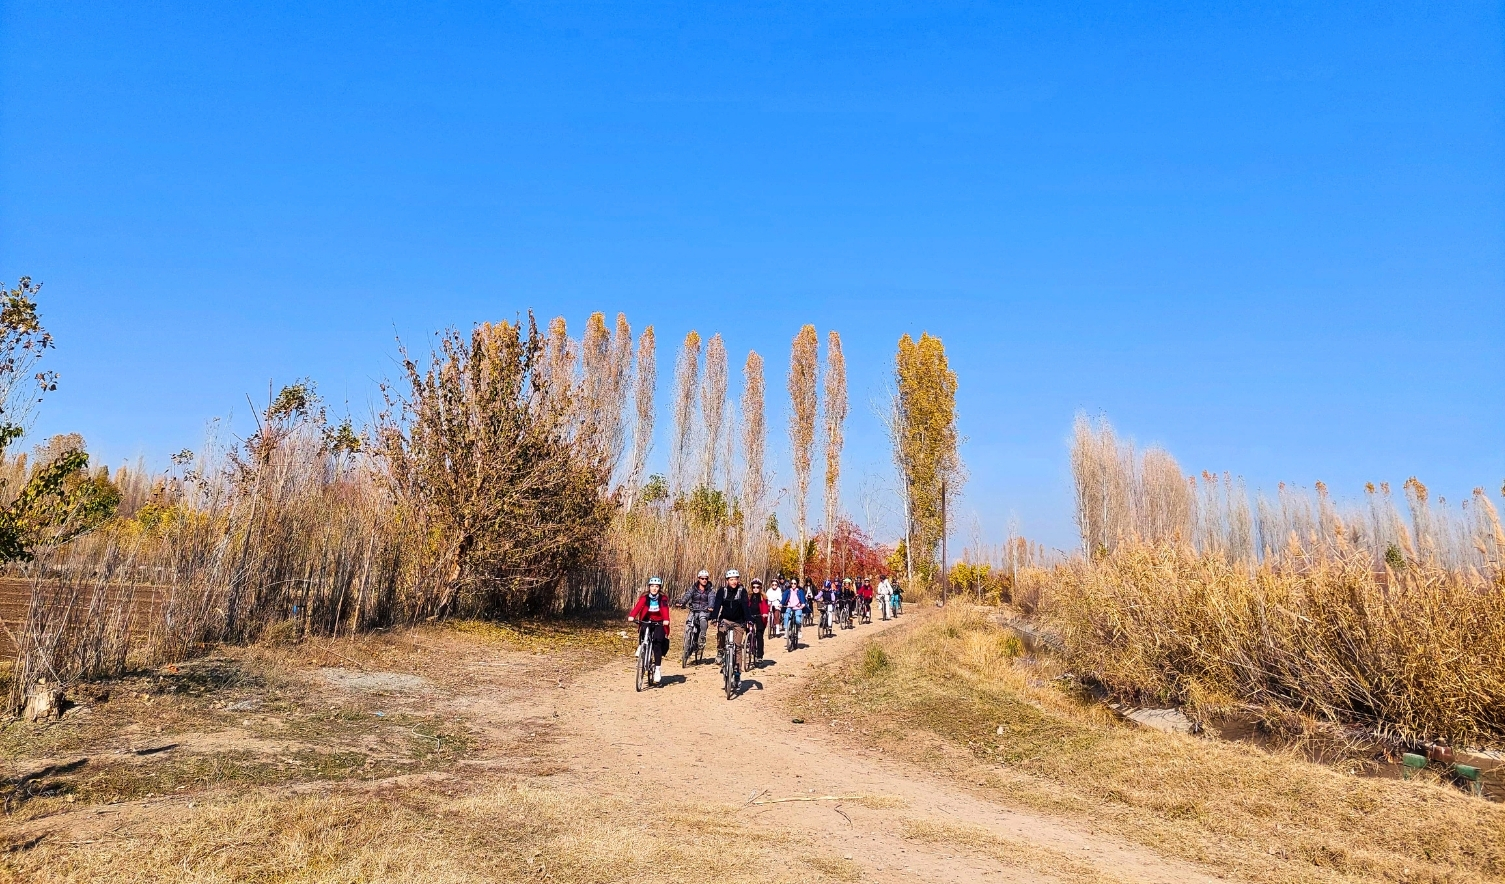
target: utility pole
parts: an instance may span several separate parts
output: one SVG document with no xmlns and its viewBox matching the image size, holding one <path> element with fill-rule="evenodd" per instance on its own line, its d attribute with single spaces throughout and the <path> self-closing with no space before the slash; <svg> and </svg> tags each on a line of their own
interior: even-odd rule
<svg viewBox="0 0 1505 884">
<path fill-rule="evenodd" d="M 941 564 L 943 605 L 948 602 L 949 592 L 949 572 L 947 568 L 947 535 L 948 531 L 947 516 L 947 481 L 943 479 L 941 485 L 941 515 L 942 531 L 941 542 L 942 560 Z"/>
</svg>

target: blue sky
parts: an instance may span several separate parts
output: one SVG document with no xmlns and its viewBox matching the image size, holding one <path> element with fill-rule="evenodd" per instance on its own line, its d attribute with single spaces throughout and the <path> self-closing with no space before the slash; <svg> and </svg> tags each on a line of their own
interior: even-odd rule
<svg viewBox="0 0 1505 884">
<path fill-rule="evenodd" d="M 1415 474 L 1450 499 L 1505 480 L 1505 47 L 1500 4 L 540 4 L 104 4 L 6 1 L 0 8 L 0 277 L 41 279 L 63 387 L 43 406 L 37 432 L 77 431 L 110 463 L 198 446 L 209 417 L 248 414 L 247 398 L 307 374 L 336 405 L 367 414 L 379 379 L 393 374 L 394 334 L 418 346 L 432 330 L 526 312 L 567 316 L 577 331 L 594 309 L 657 325 L 664 365 L 685 330 L 722 331 L 735 358 L 753 347 L 767 356 L 779 414 L 789 341 L 804 321 L 844 333 L 854 402 L 845 491 L 849 509 L 887 467 L 884 441 L 865 402 L 881 390 L 897 336 L 926 330 L 943 337 L 956 372 L 970 481 L 961 509 L 995 540 L 1014 518 L 1023 532 L 1061 547 L 1073 544 L 1064 440 L 1075 412 L 1106 413 L 1126 435 L 1166 445 L 1189 470 L 1233 470 L 1255 486 L 1324 480 L 1341 494 Z M 779 420 L 773 450 L 781 480 L 789 475 Z"/>
</svg>

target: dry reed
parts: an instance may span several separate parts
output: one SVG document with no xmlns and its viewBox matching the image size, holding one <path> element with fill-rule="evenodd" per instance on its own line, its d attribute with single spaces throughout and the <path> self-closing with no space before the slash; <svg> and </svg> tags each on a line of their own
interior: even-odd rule
<svg viewBox="0 0 1505 884">
<path fill-rule="evenodd" d="M 1363 506 L 1339 505 L 1320 482 L 1311 493 L 1282 484 L 1273 499 L 1259 494 L 1253 507 L 1241 479 L 1210 473 L 1187 479 L 1168 453 L 1154 449 L 1138 456 L 1132 444 L 1118 440 L 1109 424 L 1078 419 L 1072 449 L 1079 526 L 1086 558 L 1030 574 L 1030 601 L 1060 628 L 1074 666 L 1135 701 L 1185 704 L 1210 716 L 1236 707 L 1306 715 L 1320 720 L 1389 732 L 1404 740 L 1498 741 L 1505 738 L 1505 575 L 1501 568 L 1502 531 L 1493 506 L 1481 488 L 1458 511 L 1432 504 L 1426 487 L 1413 478 L 1405 484 L 1411 524 L 1401 517 L 1385 486 L 1369 487 Z"/>
</svg>

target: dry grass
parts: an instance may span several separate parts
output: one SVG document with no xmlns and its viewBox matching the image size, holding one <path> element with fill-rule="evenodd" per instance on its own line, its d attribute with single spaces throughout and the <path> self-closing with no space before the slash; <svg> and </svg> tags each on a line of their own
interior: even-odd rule
<svg viewBox="0 0 1505 884">
<path fill-rule="evenodd" d="M 1124 880 L 1103 873 L 1092 864 L 1083 862 L 1061 851 L 1042 847 L 1025 840 L 1000 837 L 980 827 L 960 825 L 939 825 L 925 822 L 907 821 L 903 828 L 903 838 L 921 843 L 960 846 L 982 854 L 1008 868 L 1045 873 L 1050 879 L 1081 884 L 1096 884 Z"/>
<path fill-rule="evenodd" d="M 1409 781 L 1359 777 L 1288 754 L 1203 738 L 1169 735 L 1119 724 L 1107 711 L 1061 686 L 1060 670 L 1048 660 L 1018 655 L 1019 645 L 980 611 L 952 611 L 920 618 L 878 640 L 886 658 L 881 666 L 870 653 L 849 660 L 846 671 L 802 701 L 796 713 L 815 723 L 837 722 L 829 731 L 877 741 L 899 755 L 946 772 L 970 787 L 981 781 L 993 798 L 1070 818 L 1227 874 L 1261 882 L 1342 881 L 1452 882 L 1497 881 L 1505 877 L 1505 807 L 1475 799 L 1434 779 Z"/>
<path fill-rule="evenodd" d="M 787 841 L 726 837 L 728 810 L 669 801 L 661 808 L 626 798 L 595 798 L 517 784 L 493 783 L 470 787 L 451 781 L 438 788 L 332 792 L 321 795 L 227 796 L 149 823 L 134 837 L 67 840 L 63 834 L 0 858 L 0 880 L 155 882 L 425 882 L 522 881 L 617 882 L 746 881 L 823 881 L 855 879 L 847 868 L 831 868 L 812 851 L 793 854 L 810 858 L 789 862 Z"/>
</svg>

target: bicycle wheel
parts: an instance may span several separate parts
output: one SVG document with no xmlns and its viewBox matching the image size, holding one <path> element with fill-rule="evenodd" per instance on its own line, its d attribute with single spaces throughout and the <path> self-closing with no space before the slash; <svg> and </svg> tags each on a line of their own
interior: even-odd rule
<svg viewBox="0 0 1505 884">
<path fill-rule="evenodd" d="M 649 643 L 640 643 L 636 670 L 635 689 L 639 692 L 644 691 L 648 683 L 651 666 L 652 654 Z"/>
<path fill-rule="evenodd" d="M 688 665 L 691 654 L 695 646 L 695 630 L 692 622 L 686 624 L 684 639 L 684 646 L 682 652 L 681 667 L 684 668 Z"/>
<path fill-rule="evenodd" d="M 723 662 L 722 666 L 723 674 L 725 695 L 728 700 L 733 699 L 735 692 L 735 653 L 729 649 L 723 655 Z"/>
</svg>

